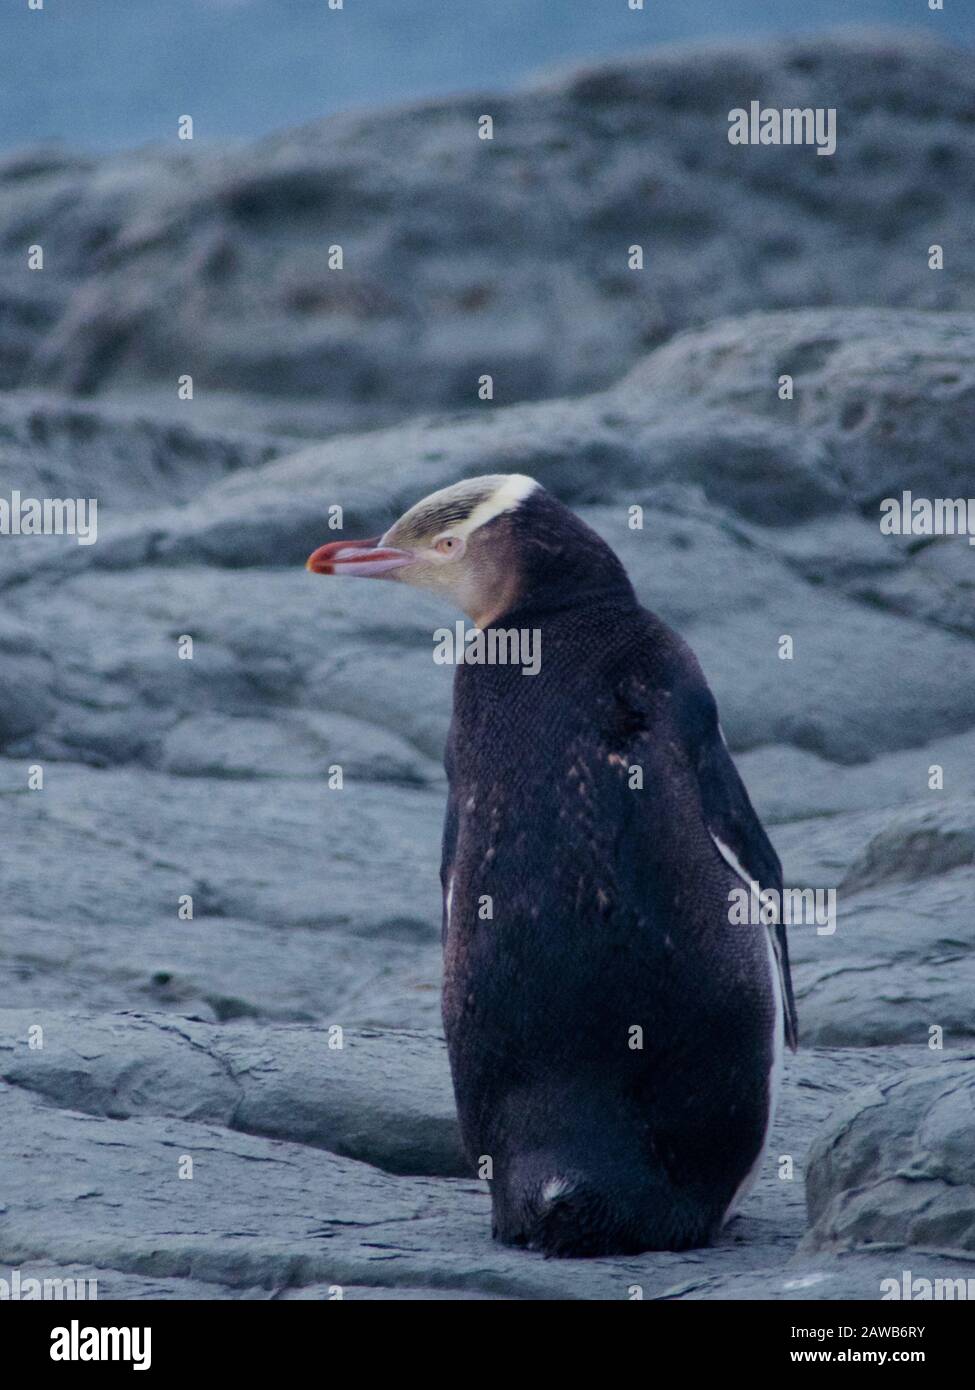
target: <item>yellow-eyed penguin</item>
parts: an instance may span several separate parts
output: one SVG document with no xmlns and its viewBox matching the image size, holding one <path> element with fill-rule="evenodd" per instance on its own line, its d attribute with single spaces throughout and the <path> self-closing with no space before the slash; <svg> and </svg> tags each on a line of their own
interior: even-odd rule
<svg viewBox="0 0 975 1390">
<path fill-rule="evenodd" d="M 522 475 L 491 475 L 463 481 L 418 501 L 380 539 L 325 544 L 307 562 L 314 573 L 381 577 L 434 591 L 469 615 L 485 634 L 529 634 L 540 654 L 533 675 L 509 660 L 458 664 L 446 761 L 449 784 L 442 859 L 444 965 L 443 1016 L 463 1139 L 473 1166 L 490 1173 L 495 1235 L 503 1241 L 562 1256 L 594 1256 L 705 1245 L 719 1230 L 756 1177 L 771 1124 L 784 1039 L 796 1046 L 796 1024 L 784 927 L 732 925 L 728 904 L 743 881 L 782 892 L 781 867 L 725 746 L 713 697 L 691 649 L 664 622 L 640 605 L 618 558 L 599 536 L 535 481 Z"/>
</svg>

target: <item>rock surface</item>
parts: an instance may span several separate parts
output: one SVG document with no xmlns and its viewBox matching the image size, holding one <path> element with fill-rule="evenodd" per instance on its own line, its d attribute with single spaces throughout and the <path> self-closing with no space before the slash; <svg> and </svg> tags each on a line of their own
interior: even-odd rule
<svg viewBox="0 0 975 1390">
<path fill-rule="evenodd" d="M 881 536 L 878 505 L 886 495 L 967 496 L 975 431 L 975 278 L 958 253 L 949 276 L 926 269 L 930 241 L 960 246 L 971 222 L 974 85 L 968 58 L 926 43 L 849 38 L 673 53 L 563 76 L 496 103 L 498 139 L 485 150 L 472 134 L 480 99 L 331 122 L 242 151 L 24 160 L 0 167 L 0 279 L 10 302 L 1 335 L 0 471 L 25 496 L 97 496 L 99 539 L 4 537 L 0 549 L 0 1265 L 99 1279 L 103 1297 L 351 1297 L 564 1297 L 877 1298 L 883 1278 L 973 1275 L 967 1121 L 975 1028 L 975 554 L 963 539 Z M 475 472 L 528 471 L 577 509 L 622 555 L 642 599 L 690 639 L 718 696 L 724 729 L 794 887 L 836 893 L 836 922 L 790 929 L 804 1050 L 789 1061 L 781 1115 L 758 1190 L 714 1250 L 626 1261 L 548 1262 L 491 1245 L 485 1191 L 465 1174 L 439 1032 L 441 760 L 453 672 L 432 662 L 433 631 L 456 616 L 397 586 L 329 584 L 303 572 L 304 556 L 325 539 L 376 533 L 426 491 Z M 842 96 L 842 154 L 731 149 L 726 110 L 749 94 L 797 102 L 825 85 Z M 46 271 L 26 283 L 21 244 L 45 231 Z M 493 370 L 497 399 L 472 407 L 471 380 Z M 653 273 L 624 269 L 630 242 L 646 241 Z M 327 273 L 322 248 L 343 241 L 347 270 Z M 176 401 L 175 375 L 195 373 L 194 399 Z M 802 1178 L 811 1144 L 809 1241 Z M 179 1154 L 194 1156 L 194 1181 L 177 1178 Z"/>
<path fill-rule="evenodd" d="M 97 160 L 39 148 L 0 163 L 0 283 L 9 306 L 0 346 L 0 382 L 84 393 L 151 390 L 172 401 L 180 375 L 191 374 L 215 419 L 240 415 L 234 395 L 270 399 L 263 417 L 312 434 L 406 417 L 417 408 L 474 404 L 480 373 L 492 373 L 498 400 L 535 399 L 602 386 L 679 329 L 750 309 L 876 303 L 936 309 L 975 308 L 975 269 L 961 256 L 971 218 L 975 85 L 970 55 L 925 38 L 889 33 L 669 48 L 548 78 L 513 95 L 485 94 L 369 114 L 341 116 L 230 151 L 179 142 Z M 822 159 L 814 148 L 732 147 L 727 113 L 757 96 L 769 107 L 838 105 L 836 154 Z M 950 275 L 928 270 L 929 245 L 958 246 Z M 25 270 L 31 244 L 45 248 L 43 275 Z M 478 139 L 478 118 L 487 111 L 494 119 L 494 139 Z M 645 271 L 627 268 L 634 244 L 644 247 Z M 330 247 L 342 246 L 344 269 L 329 270 Z"/>
<path fill-rule="evenodd" d="M 462 1175 L 443 1043 L 434 1035 L 349 1030 L 338 1050 L 328 1029 L 208 1025 L 156 1015 L 85 1016 L 54 1011 L 0 1011 L 0 1129 L 5 1185 L 0 1221 L 0 1249 L 7 1264 L 50 1276 L 96 1278 L 102 1298 L 178 1296 L 421 1297 L 593 1298 L 764 1297 L 880 1297 L 880 1279 L 900 1276 L 900 1256 L 824 1265 L 821 1256 L 794 1253 L 804 1227 L 802 1161 L 812 1136 L 852 1088 L 884 1085 L 889 1067 L 911 1068 L 918 1060 L 916 1048 L 807 1051 L 789 1061 L 782 1108 L 758 1184 L 739 1217 L 711 1250 L 591 1261 L 552 1261 L 492 1243 L 486 1186 Z M 961 1258 L 920 1261 L 911 1256 L 915 1274 L 936 1267 L 943 1277 L 975 1269 Z M 955 1076 L 957 1068 L 945 1058 L 931 1075 Z M 794 1163 L 784 1180 L 783 1156 Z"/>
<path fill-rule="evenodd" d="M 816 1140 L 809 1156 L 806 1185 L 811 1229 L 804 1243 L 809 1249 L 850 1248 L 885 1245 L 914 1246 L 975 1254 L 975 1052 L 951 1061 L 888 1078 L 851 1095 Z"/>
</svg>

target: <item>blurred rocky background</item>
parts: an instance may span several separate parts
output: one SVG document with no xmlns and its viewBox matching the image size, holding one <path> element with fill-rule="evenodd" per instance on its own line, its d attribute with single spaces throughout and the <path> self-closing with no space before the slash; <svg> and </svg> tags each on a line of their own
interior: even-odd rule
<svg viewBox="0 0 975 1390">
<path fill-rule="evenodd" d="M 0 1266 L 98 1277 L 101 1297 L 326 1297 L 336 1283 L 356 1297 L 644 1297 L 879 1298 L 882 1278 L 975 1276 L 975 552 L 962 538 L 881 537 L 878 504 L 886 496 L 975 494 L 975 63 L 934 17 L 914 33 L 848 33 L 655 49 L 570 69 L 499 89 L 334 117 L 247 143 L 175 139 L 188 98 L 168 107 L 166 139 L 134 153 L 82 126 L 77 144 L 19 143 L 0 158 L 0 496 L 97 497 L 99 538 L 0 537 Z M 715 688 L 727 736 L 794 885 L 839 889 L 838 930 L 791 934 L 803 1048 L 789 1063 L 780 1117 L 758 1189 L 715 1249 L 619 1261 L 555 1262 L 491 1245 L 487 1195 L 460 1158 L 439 1023 L 439 842 L 451 670 L 432 664 L 432 629 L 456 616 L 395 585 L 328 584 L 301 567 L 341 504 L 347 535 L 376 534 L 417 497 L 468 474 L 528 471 L 587 518 L 623 556 L 642 599 L 689 638 Z M 755 99 L 771 106 L 838 106 L 838 152 L 729 145 L 727 111 Z M 180 1153 L 195 1154 L 194 1181 L 177 1180 Z M 494 116 L 494 141 L 476 139 L 480 114 Z M 26 269 L 32 244 L 44 246 L 44 271 Z M 780 635 L 794 637 L 795 660 L 778 659 Z M 631 245 L 644 247 L 644 271 L 627 268 Z M 329 791 L 326 770 L 338 762 L 346 785 Z M 945 270 L 929 269 L 931 245 L 944 246 Z"/>
</svg>

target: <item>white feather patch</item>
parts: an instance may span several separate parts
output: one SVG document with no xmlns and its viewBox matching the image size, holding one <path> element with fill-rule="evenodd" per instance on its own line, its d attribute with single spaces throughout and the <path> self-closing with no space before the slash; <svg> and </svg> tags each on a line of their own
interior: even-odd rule
<svg viewBox="0 0 975 1390">
<path fill-rule="evenodd" d="M 775 1021 L 773 1027 L 773 1054 L 768 1080 L 768 1111 L 765 1131 L 759 1151 L 754 1163 L 737 1190 L 724 1216 L 724 1223 L 730 1220 L 750 1192 L 758 1178 L 764 1158 L 776 1110 L 783 1063 L 785 1019 L 784 1008 L 784 994 L 777 946 L 773 939 L 772 927 L 765 927 L 764 937 L 775 1005 Z M 725 861 L 750 889 L 752 882 L 734 851 L 709 830 L 712 840 Z"/>
<path fill-rule="evenodd" d="M 716 836 L 713 832 L 709 830 L 712 840 L 727 864 L 738 874 L 746 885 L 751 887 L 751 880 L 733 850 Z"/>
<path fill-rule="evenodd" d="M 546 1181 L 542 1188 L 541 1195 L 544 1202 L 550 1203 L 567 1194 L 571 1191 L 572 1185 L 565 1177 L 553 1177 Z"/>
<path fill-rule="evenodd" d="M 466 538 L 474 531 L 503 513 L 513 510 L 533 491 L 540 486 L 536 480 L 526 475 L 513 474 L 507 476 L 494 493 L 476 506 L 464 521 L 451 525 L 443 534 L 456 535 Z"/>
</svg>

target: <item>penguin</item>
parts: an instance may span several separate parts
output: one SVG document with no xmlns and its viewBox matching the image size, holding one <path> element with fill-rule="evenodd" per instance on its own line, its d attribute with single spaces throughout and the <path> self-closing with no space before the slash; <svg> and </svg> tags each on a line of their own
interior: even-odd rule
<svg viewBox="0 0 975 1390">
<path fill-rule="evenodd" d="M 474 477 L 433 493 L 408 510 L 381 538 L 323 545 L 306 562 L 315 574 L 378 577 L 430 590 L 466 613 L 481 631 L 531 632 L 541 645 L 534 675 L 512 661 L 457 665 L 445 761 L 449 785 L 442 846 L 443 1019 L 462 1138 L 473 1168 L 490 1181 L 494 1237 L 506 1244 L 561 1257 L 594 1257 L 702 1247 L 715 1239 L 756 1180 L 773 1120 L 784 1044 L 797 1047 L 797 1026 L 784 925 L 734 925 L 729 907 L 743 883 L 782 892 L 781 865 L 746 792 L 721 732 L 715 700 L 688 644 L 639 601 L 617 555 L 591 528 L 531 477 L 516 474 Z"/>
</svg>

